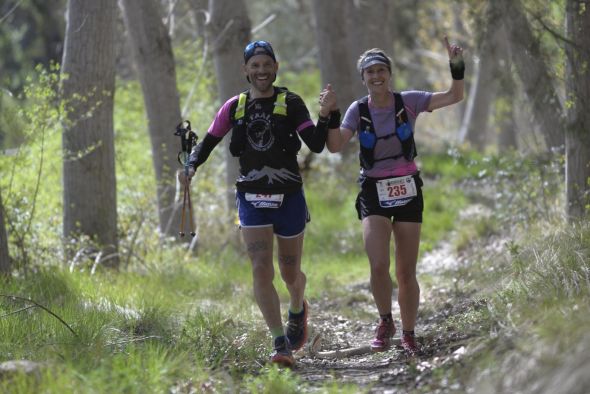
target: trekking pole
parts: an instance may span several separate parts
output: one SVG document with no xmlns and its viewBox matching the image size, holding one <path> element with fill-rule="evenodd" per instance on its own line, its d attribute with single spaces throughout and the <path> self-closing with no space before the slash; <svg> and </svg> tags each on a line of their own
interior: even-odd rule
<svg viewBox="0 0 590 394">
<path fill-rule="evenodd" d="M 196 235 L 193 215 L 192 204 L 190 194 L 190 187 L 186 187 L 187 192 L 187 196 L 189 213 L 189 226 L 191 231 L 190 233 L 193 237 Z"/>
<path fill-rule="evenodd" d="M 179 232 L 179 234 L 182 238 L 185 234 L 184 230 L 185 224 L 186 206 L 188 203 L 190 227 L 190 233 L 193 237 L 196 235 L 194 227 L 192 208 L 192 204 L 190 198 L 190 185 L 188 177 L 189 171 L 189 158 L 192 148 L 196 145 L 198 138 L 195 132 L 192 131 L 190 121 L 186 120 L 178 124 L 176 128 L 175 135 L 180 137 L 181 141 L 181 150 L 178 154 L 178 161 L 184 168 L 185 182 L 184 182 L 182 214 Z"/>
</svg>

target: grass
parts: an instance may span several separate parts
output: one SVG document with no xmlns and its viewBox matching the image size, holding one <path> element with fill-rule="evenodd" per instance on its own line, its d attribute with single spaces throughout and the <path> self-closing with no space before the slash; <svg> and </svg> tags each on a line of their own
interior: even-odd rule
<svg viewBox="0 0 590 394">
<path fill-rule="evenodd" d="M 5 283 L 4 292 L 27 297 L 41 303 L 69 324 L 76 333 L 72 333 L 54 317 L 37 308 L 0 318 L 0 328 L 4 334 L 0 352 L 8 359 L 38 360 L 51 365 L 52 379 L 42 371 L 40 378 L 21 376 L 11 392 L 30 392 L 33 387 L 48 392 L 68 392 L 83 387 L 83 392 L 110 392 L 112 388 L 125 392 L 161 392 L 173 387 L 198 387 L 227 382 L 248 391 L 272 392 L 274 386 L 295 392 L 302 383 L 272 369 L 258 367 L 266 362 L 270 338 L 252 297 L 250 268 L 243 252 L 227 247 L 221 250 L 204 246 L 197 256 L 191 256 L 178 246 L 170 245 L 164 249 L 158 247 L 143 234 L 141 248 L 135 252 L 144 254 L 141 259 L 133 258 L 123 271 L 116 273 L 99 270 L 92 275 L 85 261 L 67 271 L 58 260 L 34 263 L 35 271 Z M 331 194 L 324 188 L 314 188 L 312 184 L 306 191 L 313 219 L 309 226 L 303 267 L 308 277 L 308 296 L 312 299 L 325 295 L 332 297 L 346 296 L 348 283 L 368 280 L 368 266 L 363 250 L 359 223 L 347 193 L 344 199 L 337 193 Z M 0 300 L 0 311 L 4 314 L 26 307 L 26 303 Z M 282 300 L 287 301 L 287 289 L 278 278 L 275 282 Z M 338 388 L 328 385 L 325 392 L 338 392 Z"/>
<path fill-rule="evenodd" d="M 35 269 L 4 283 L 3 293 L 28 297 L 46 306 L 71 326 L 76 336 L 55 318 L 38 308 L 5 315 L 28 305 L 14 300 L 0 299 L 0 330 L 4 333 L 0 351 L 8 359 L 31 359 L 50 365 L 37 375 L 15 377 L 10 386 L 11 392 L 107 392 L 114 390 L 129 392 L 184 392 L 203 387 L 235 387 L 236 391 L 271 392 L 278 387 L 289 393 L 307 386 L 289 372 L 261 366 L 266 362 L 270 338 L 252 297 L 249 265 L 243 253 L 230 247 L 219 249 L 203 246 L 198 256 L 191 256 L 178 246 L 158 247 L 145 238 L 142 262 L 134 257 L 123 272 L 115 273 L 100 270 L 92 276 L 84 263 L 68 271 L 56 261 L 33 265 Z M 469 356 L 470 372 L 449 365 L 432 373 L 447 380 L 450 373 L 468 387 L 482 387 L 488 378 L 498 385 L 514 366 L 501 360 L 525 360 L 523 354 L 534 355 L 535 362 L 545 368 L 560 362 L 560 352 L 567 352 L 581 340 L 588 326 L 588 255 L 590 235 L 587 224 L 572 228 L 552 225 L 550 233 L 546 222 L 530 223 L 526 234 L 515 228 L 504 248 L 491 253 L 484 248 L 486 240 L 502 235 L 504 223 L 497 218 L 460 217 L 459 212 L 466 200 L 462 197 L 455 200 L 455 205 L 427 204 L 425 216 L 439 222 L 440 228 L 424 224 L 424 240 L 434 245 L 446 234 L 472 234 L 459 250 L 470 255 L 476 263 L 455 273 L 455 290 L 474 300 L 471 305 L 446 321 L 444 331 L 477 333 L 470 346 L 479 350 Z M 306 191 L 313 219 L 309 226 L 303 267 L 308 277 L 308 297 L 347 298 L 350 283 L 368 280 L 368 267 L 362 248 L 360 225 L 351 206 L 354 184 L 344 193 L 330 193 L 331 187 L 314 187 L 313 178 Z M 428 195 L 455 194 L 451 175 L 432 172 Z M 327 384 L 322 387 L 323 392 L 356 391 L 358 387 L 343 387 Z M 275 284 L 283 301 L 287 301 L 287 291 L 278 279 Z M 539 374 L 533 370 L 524 369 L 528 380 Z M 456 160 L 444 154 L 438 161 Z M 427 281 L 440 283 L 441 278 L 430 277 Z M 8 383 L 0 382 L 0 389 L 8 390 Z M 541 342 L 543 351 L 535 351 Z"/>
<path fill-rule="evenodd" d="M 567 366 L 573 356 L 579 365 L 584 365 L 585 359 L 576 349 L 586 346 L 587 329 L 590 325 L 590 226 L 586 223 L 570 226 L 564 223 L 559 226 L 545 221 L 530 225 L 526 234 L 516 230 L 504 250 L 493 253 L 483 251 L 472 255 L 476 258 L 468 270 L 460 270 L 453 275 L 466 278 L 465 285 L 474 294 L 470 298 L 475 299 L 480 298 L 486 307 L 469 308 L 461 313 L 447 319 L 445 330 L 454 330 L 475 337 L 470 343 L 467 358 L 451 369 L 453 377 L 462 381 L 465 387 L 476 392 L 491 390 L 497 392 L 514 391 L 529 392 L 537 381 L 547 384 L 556 379 L 563 379 L 576 373 Z M 583 377 L 580 385 L 570 388 L 575 391 L 584 388 Z M 467 374 L 464 368 L 466 364 L 471 365 Z M 484 247 L 472 243 L 471 248 Z"/>
<path fill-rule="evenodd" d="M 77 265 L 64 266 L 61 260 L 59 237 L 59 211 L 52 202 L 61 193 L 59 183 L 52 180 L 60 171 L 52 171 L 52 177 L 42 178 L 38 204 L 44 206 L 31 221 L 39 224 L 22 245 L 29 258 L 22 275 L 14 277 L 3 286 L 4 293 L 27 297 L 45 306 L 71 326 L 75 334 L 57 319 L 39 308 L 9 314 L 30 304 L 3 299 L 0 303 L 0 328 L 4 335 L 0 350 L 6 359 L 28 359 L 46 364 L 39 376 L 19 376 L 10 387 L 13 392 L 162 392 L 174 387 L 180 390 L 219 384 L 235 386 L 237 390 L 272 392 L 274 386 L 297 390 L 303 383 L 271 368 L 259 368 L 267 361 L 270 337 L 252 296 L 250 266 L 244 253 L 222 242 L 230 231 L 225 223 L 213 221 L 224 208 L 220 205 L 198 205 L 197 212 L 200 226 L 207 229 L 197 256 L 191 255 L 174 243 L 161 244 L 150 228 L 156 227 L 151 207 L 154 202 L 139 191 L 151 187 L 150 170 L 138 178 L 124 161 L 140 155 L 134 145 L 126 145 L 118 156 L 121 186 L 133 178 L 133 183 L 120 189 L 120 224 L 123 234 L 137 234 L 135 239 L 124 237 L 120 241 L 123 254 L 130 253 L 120 273 L 99 270 L 91 274 L 92 260 L 80 260 Z M 368 266 L 362 244 L 361 226 L 354 209 L 355 182 L 344 183 L 338 178 L 315 178 L 311 176 L 305 191 L 312 216 L 306 235 L 303 268 L 308 278 L 307 294 L 310 298 L 347 296 L 347 284 L 368 280 Z M 428 206 L 427 211 L 439 223 L 437 231 L 424 230 L 424 240 L 433 244 L 448 230 L 452 220 L 438 220 L 445 215 L 452 216 L 454 211 L 439 207 L 436 212 Z M 7 208 L 14 209 L 13 201 L 23 201 L 22 209 L 26 211 L 28 189 L 17 187 L 36 170 L 21 162 L 23 171 L 15 179 Z M 204 202 L 217 187 L 210 185 L 216 166 L 207 166 L 196 187 L 195 199 Z M 277 275 L 275 283 L 283 303 L 288 299 L 288 293 Z M 49 155 L 45 163 L 48 168 L 59 168 L 59 155 Z M 51 132 L 46 145 L 58 150 L 58 133 Z M 349 388 L 326 385 L 324 392 L 355 391 L 354 387 Z M 125 139 L 131 128 L 123 127 L 118 137 Z M 26 217 L 14 228 L 19 231 L 26 227 Z M 123 92 L 118 99 L 127 100 L 128 92 Z M 348 173 L 353 174 L 358 170 L 354 164 Z"/>
<path fill-rule="evenodd" d="M 83 259 L 76 265 L 64 265 L 61 253 L 61 226 L 59 130 L 55 113 L 34 129 L 46 131 L 44 146 L 30 133 L 23 136 L 28 142 L 15 157 L 0 157 L 3 176 L 0 182 L 10 224 L 11 250 L 18 272 L 2 284 L 2 293 L 29 298 L 48 308 L 66 322 L 75 334 L 54 316 L 26 302 L 4 297 L 0 299 L 0 353 L 3 359 L 27 359 L 44 363 L 39 373 L 0 381 L 0 393 L 57 392 L 190 392 L 227 387 L 232 391 L 263 392 L 313 390 L 292 373 L 265 366 L 271 339 L 253 299 L 250 265 L 244 253 L 226 241 L 236 229 L 227 225 L 223 199 L 212 198 L 220 189 L 222 165 L 206 165 L 195 183 L 196 212 L 202 233 L 197 255 L 188 253 L 181 245 L 157 238 L 151 170 L 137 171 L 137 166 L 151 168 L 145 152 L 146 137 L 137 134 L 134 125 L 143 125 L 141 109 L 133 104 L 139 88 L 130 84 L 116 97 L 129 112 L 117 115 L 119 207 L 122 254 L 128 256 L 120 272 L 90 271 L 94 261 Z M 473 301 L 445 322 L 443 329 L 474 334 L 465 361 L 432 372 L 443 379 L 453 375 L 464 387 L 504 389 L 512 384 L 523 389 L 536 378 L 560 372 L 576 345 L 585 343 L 589 319 L 590 231 L 588 224 L 567 227 L 559 215 L 563 182 L 560 162 L 544 156 L 523 158 L 513 152 L 487 157 L 455 149 L 436 152 L 420 149 L 420 165 L 425 183 L 425 208 L 421 252 L 433 251 L 441 240 L 453 239 L 455 250 L 470 261 L 470 265 L 448 273 L 426 278 L 427 285 L 446 281 L 456 294 Z M 356 162 L 334 166 L 327 154 L 320 155 L 314 163 L 305 188 L 312 219 L 306 231 L 303 267 L 308 279 L 307 295 L 312 301 L 321 297 L 350 299 L 349 284 L 368 281 L 368 266 L 362 244 L 361 226 L 354 209 Z M 495 214 L 483 217 L 468 214 L 464 209 L 474 198 Z M 318 389 L 324 392 L 356 392 L 360 388 L 329 383 Z M 275 282 L 282 301 L 287 302 L 287 291 L 277 275 Z M 43 174 L 36 202 L 31 200 L 39 170 Z M 223 159 L 218 149 L 209 160 L 217 163 Z M 43 169 L 33 159 L 45 154 Z M 503 247 L 489 248 L 497 238 L 503 241 Z M 515 369 L 521 374 L 515 384 Z"/>
</svg>

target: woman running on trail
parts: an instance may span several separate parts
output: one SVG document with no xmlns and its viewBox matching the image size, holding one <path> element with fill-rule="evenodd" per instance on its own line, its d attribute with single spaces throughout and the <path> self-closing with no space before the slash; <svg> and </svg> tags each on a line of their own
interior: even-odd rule
<svg viewBox="0 0 590 394">
<path fill-rule="evenodd" d="M 388 55 L 378 48 L 368 50 L 360 56 L 357 66 L 361 78 L 368 91 L 368 96 L 352 103 L 346 112 L 340 128 L 329 130 L 326 146 L 330 152 L 338 152 L 357 132 L 360 148 L 360 191 L 356 200 L 357 217 L 362 220 L 364 244 L 370 266 L 370 280 L 371 290 L 380 316 L 371 345 L 372 351 L 384 351 L 390 348 L 392 338 L 396 331 L 392 314 L 393 285 L 390 274 L 390 240 L 393 232 L 395 255 L 395 270 L 398 286 L 398 299 L 402 325 L 401 344 L 406 353 L 414 356 L 420 352 L 414 333 L 419 302 L 420 289 L 416 277 L 416 270 L 423 210 L 422 182 L 414 158 L 417 153 L 413 135 L 417 115 L 424 111 L 431 111 L 457 103 L 463 99 L 464 89 L 463 77 L 465 68 L 461 47 L 449 44 L 446 36 L 444 39 L 450 62 L 452 81 L 450 88 L 444 92 L 409 91 L 395 92 L 392 88 L 392 61 Z M 329 84 L 320 94 L 320 104 L 329 108 L 333 114 L 338 112 L 337 98 Z"/>
<path fill-rule="evenodd" d="M 312 152 L 319 153 L 324 149 L 329 125 L 338 129 L 339 124 L 329 124 L 327 117 L 321 117 L 315 126 L 306 106 L 299 96 L 285 88 L 274 86 L 279 64 L 276 60 L 272 46 L 267 41 L 254 41 L 245 46 L 243 72 L 251 86 L 248 90 L 227 100 L 218 111 L 202 142 L 193 149 L 189 160 L 190 168 L 187 180 L 183 172 L 178 173 L 179 180 L 184 184 L 193 177 L 197 168 L 206 161 L 212 150 L 231 131 L 230 152 L 239 158 L 240 170 L 236 185 L 236 197 L 241 231 L 252 266 L 254 294 L 258 306 L 273 337 L 274 349 L 270 358 L 271 362 L 290 367 L 294 364 L 293 352 L 303 347 L 307 338 L 308 305 L 304 297 L 307 276 L 301 271 L 301 263 L 305 226 L 310 219 L 303 190 L 303 184 L 296 157 L 301 145 L 301 138 Z M 281 317 L 280 301 L 274 285 L 273 239 L 276 234 L 278 249 L 278 264 L 281 276 L 290 295 L 290 304 L 287 323 L 284 329 Z M 325 106 L 320 108 L 320 115 L 329 115 L 329 109 Z"/>
</svg>

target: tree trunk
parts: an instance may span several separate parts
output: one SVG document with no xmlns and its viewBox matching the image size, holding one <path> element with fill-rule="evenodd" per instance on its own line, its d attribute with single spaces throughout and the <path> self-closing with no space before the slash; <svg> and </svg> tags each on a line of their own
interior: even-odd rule
<svg viewBox="0 0 590 394">
<path fill-rule="evenodd" d="M 195 24 L 195 37 L 200 38 L 204 43 L 204 39 L 206 36 L 206 31 L 207 25 L 206 25 L 208 17 L 208 0 L 190 0 L 189 5 L 192 11 Z"/>
<path fill-rule="evenodd" d="M 351 86 L 352 100 L 367 94 L 367 89 L 363 84 L 356 66 L 358 59 L 363 52 L 372 48 L 380 48 L 393 57 L 393 43 L 392 34 L 394 18 L 390 18 L 392 14 L 392 2 L 388 0 L 348 0 L 343 3 L 344 12 L 346 43 L 345 41 L 347 59 L 345 65 L 349 68 L 350 76 L 347 84 Z M 327 25 L 327 21 L 322 21 L 319 27 L 327 30 L 325 34 L 333 38 L 330 32 L 331 27 Z M 330 7 L 330 2 L 319 0 L 320 7 Z M 351 102 L 343 102 L 339 105 L 345 110 Z M 335 58 L 336 62 L 342 63 L 341 55 Z M 332 42 L 328 41 L 323 45 L 330 46 Z M 332 3 L 332 11 L 327 11 L 333 13 L 335 8 Z M 341 22 L 335 21 L 334 23 L 342 24 Z"/>
<path fill-rule="evenodd" d="M 504 30 L 500 30 L 498 38 L 498 65 L 505 71 L 498 74 L 498 80 L 499 88 L 497 94 L 495 109 L 495 122 L 498 128 L 497 137 L 498 150 L 501 152 L 512 149 L 517 149 L 517 128 L 514 111 L 515 107 L 514 103 L 516 95 L 512 71 L 512 67 L 506 34 Z"/>
<path fill-rule="evenodd" d="M 174 134 L 176 125 L 182 120 L 176 80 L 175 66 L 170 37 L 163 23 L 158 0 L 123 0 L 122 2 L 126 26 L 131 39 L 134 57 L 140 79 L 148 120 L 153 162 L 157 185 L 157 198 L 160 232 L 167 236 L 175 236 L 180 224 L 181 217 L 178 213 L 180 202 L 175 200 L 176 171 L 179 167 L 177 160 L 177 154 L 180 149 L 180 142 Z"/>
<path fill-rule="evenodd" d="M 520 0 L 498 0 L 499 7 L 501 7 L 504 18 L 503 25 L 508 33 L 513 63 L 524 87 L 526 95 L 531 102 L 534 117 L 542 132 L 547 148 L 559 148 L 563 146 L 565 141 L 565 135 L 563 131 L 564 117 L 564 111 L 553 84 L 553 79 L 544 61 L 538 39 L 534 36 L 524 11 Z"/>
<path fill-rule="evenodd" d="M 345 18 L 344 7 L 334 7 L 333 3 L 325 0 L 312 0 L 316 40 L 319 51 L 319 65 L 323 89 L 329 82 L 337 94 L 339 106 L 343 115 L 350 104 L 358 98 L 354 91 L 359 89 L 356 84 L 360 79 L 359 73 L 354 71 L 356 62 L 353 58 L 358 57 L 361 53 L 353 54 L 348 42 L 346 24 L 342 23 Z M 348 162 L 354 155 L 355 150 L 353 144 L 346 144 L 341 153 L 344 162 Z M 359 41 L 356 45 L 360 48 L 363 44 Z M 366 95 L 366 91 L 360 94 Z"/>
<path fill-rule="evenodd" d="M 477 76 L 476 80 L 472 82 L 474 86 L 470 92 L 473 96 L 472 107 L 467 112 L 460 130 L 460 142 L 467 142 L 478 151 L 482 151 L 487 145 L 488 124 L 490 109 L 496 93 L 496 87 L 491 79 L 493 68 L 495 65 L 492 58 L 486 51 L 482 51 L 479 64 Z"/>
<path fill-rule="evenodd" d="M 567 33 L 570 43 L 566 46 L 567 60 L 567 99 L 569 103 L 567 115 L 566 148 L 566 213 L 569 221 L 581 220 L 587 217 L 590 205 L 590 111 L 590 71 L 588 67 L 590 63 L 590 12 L 585 1 L 577 0 L 568 0 L 566 6 L 566 19 Z"/>
<path fill-rule="evenodd" d="M 210 23 L 208 32 L 217 79 L 219 101 L 223 102 L 249 87 L 242 70 L 243 60 L 243 50 L 251 38 L 251 25 L 244 0 L 209 0 Z M 228 210 L 231 212 L 235 211 L 235 198 L 234 185 L 239 174 L 238 167 L 238 160 L 229 153 L 229 144 L 230 138 L 225 138 L 226 174 L 227 193 L 226 198 Z"/>
<path fill-rule="evenodd" d="M 473 67 L 471 71 L 471 82 L 467 96 L 463 118 L 461 126 L 458 131 L 457 139 L 459 143 L 463 143 L 467 140 L 467 136 L 469 123 L 473 117 L 473 112 L 475 107 L 475 103 L 478 92 L 477 90 L 479 86 L 478 81 L 480 77 L 480 63 L 482 63 L 478 61 L 473 63 Z"/>
<path fill-rule="evenodd" d="M 66 238 L 85 235 L 98 244 L 103 257 L 100 262 L 111 267 L 117 267 L 119 262 L 118 254 L 116 187 L 114 150 L 113 113 L 113 102 L 115 87 L 115 26 L 117 10 L 116 0 L 98 0 L 94 1 L 70 0 L 68 4 L 65 46 L 62 64 L 63 80 L 62 93 L 68 110 L 62 137 L 63 155 L 63 187 L 64 209 L 63 231 Z M 66 255 L 70 257 L 74 251 L 66 250 Z"/>
<path fill-rule="evenodd" d="M 430 90 L 432 81 L 427 77 L 429 66 L 425 66 L 430 56 L 425 54 L 429 49 L 423 47 L 420 38 L 424 29 L 417 21 L 422 20 L 424 11 L 424 5 L 428 2 L 410 1 L 396 1 L 392 5 L 393 9 L 389 11 L 389 20 L 391 32 L 393 51 L 401 50 L 403 53 L 407 53 L 407 56 L 393 56 L 394 78 L 402 74 L 405 81 L 405 86 L 412 88 L 421 87 L 421 89 Z M 457 32 L 457 28 L 455 26 L 452 31 Z M 395 24 L 390 22 L 395 20 Z"/>
<path fill-rule="evenodd" d="M 488 128 L 490 111 L 497 91 L 497 78 L 501 73 L 497 59 L 498 31 L 496 28 L 497 18 L 492 5 L 488 5 L 482 23 L 478 25 L 476 34 L 479 57 L 479 62 L 475 80 L 474 80 L 471 92 L 473 93 L 470 98 L 470 109 L 466 113 L 459 133 L 461 142 L 467 141 L 471 146 L 480 151 L 486 147 L 488 140 Z"/>
<path fill-rule="evenodd" d="M 465 7 L 465 3 L 453 2 L 452 5 L 453 15 L 452 32 L 452 36 L 457 38 L 454 41 L 463 48 L 471 47 L 471 43 L 467 41 L 471 36 L 471 32 L 466 27 L 466 22 L 463 16 L 464 14 L 463 10 Z M 462 101 L 455 105 L 455 112 L 459 115 L 460 119 L 464 119 L 466 111 L 466 101 Z M 474 69 L 474 56 L 464 56 L 466 68 L 469 72 L 470 75 Z M 464 81 L 464 91 L 469 93 L 471 86 L 472 78 L 466 78 Z M 411 85 L 412 86 L 421 86 L 416 84 Z"/>
<path fill-rule="evenodd" d="M 316 39 L 319 50 L 319 64 L 323 88 L 329 82 L 337 93 L 339 105 L 345 110 L 351 102 L 356 99 L 351 82 L 352 66 L 349 62 L 355 54 L 350 54 L 350 50 L 346 32 L 345 24 L 341 22 L 345 19 L 344 7 L 334 7 L 334 4 L 328 1 L 320 0 L 312 0 L 315 23 Z M 355 75 L 356 79 L 360 79 L 357 72 Z"/>
<path fill-rule="evenodd" d="M 9 255 L 7 234 L 5 224 L 4 213 L 4 209 L 2 201 L 1 192 L 0 194 L 0 274 L 8 274 L 11 270 L 11 264 Z"/>
</svg>

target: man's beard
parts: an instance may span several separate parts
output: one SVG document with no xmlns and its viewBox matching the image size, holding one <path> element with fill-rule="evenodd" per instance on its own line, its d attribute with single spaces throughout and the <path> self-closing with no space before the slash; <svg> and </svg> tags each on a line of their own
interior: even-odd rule
<svg viewBox="0 0 590 394">
<path fill-rule="evenodd" d="M 276 79 L 276 74 L 271 75 L 273 76 L 269 76 L 269 79 L 262 81 L 260 81 L 254 78 L 251 78 L 252 82 L 252 85 L 259 91 L 264 93 L 269 91 L 273 88 L 273 84 Z"/>
</svg>

